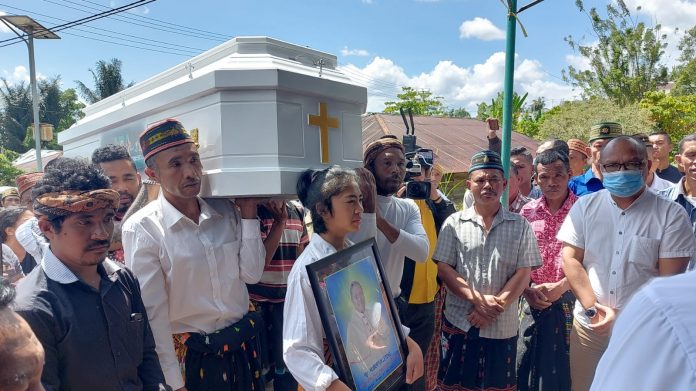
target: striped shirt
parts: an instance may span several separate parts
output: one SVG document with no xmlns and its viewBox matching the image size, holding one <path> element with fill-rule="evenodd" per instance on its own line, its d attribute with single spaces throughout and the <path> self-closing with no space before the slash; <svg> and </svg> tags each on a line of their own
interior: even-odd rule
<svg viewBox="0 0 696 391">
<path fill-rule="evenodd" d="M 250 296 L 253 301 L 279 303 L 284 301 L 287 287 L 287 280 L 293 265 L 304 247 L 309 241 L 309 237 L 303 221 L 304 212 L 303 208 L 299 203 L 291 201 L 285 203 L 288 211 L 288 218 L 277 249 L 270 263 L 266 265 L 260 281 L 256 284 L 247 286 Z M 261 237 L 265 241 L 271 231 L 274 221 L 273 214 L 266 208 L 260 205 L 257 210 L 258 217 L 261 223 Z"/>
</svg>

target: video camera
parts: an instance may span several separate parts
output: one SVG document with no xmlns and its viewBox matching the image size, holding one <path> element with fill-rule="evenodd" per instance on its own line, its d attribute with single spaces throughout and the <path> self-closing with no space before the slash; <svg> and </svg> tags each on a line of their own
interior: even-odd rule
<svg viewBox="0 0 696 391">
<path fill-rule="evenodd" d="M 411 109 L 408 110 L 411 125 L 410 130 L 403 108 L 399 109 L 406 128 L 405 134 L 403 137 L 403 144 L 405 149 L 406 167 L 406 177 L 405 175 L 406 188 L 405 197 L 413 199 L 427 199 L 430 197 L 431 185 L 430 181 L 418 181 L 413 179 L 421 174 L 421 168 L 429 168 L 433 166 L 433 151 L 429 149 L 419 148 L 416 143 L 415 128 Z"/>
</svg>

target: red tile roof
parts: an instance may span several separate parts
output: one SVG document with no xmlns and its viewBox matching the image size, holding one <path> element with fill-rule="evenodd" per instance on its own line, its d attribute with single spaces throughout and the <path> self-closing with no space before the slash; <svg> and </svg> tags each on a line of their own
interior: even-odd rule
<svg viewBox="0 0 696 391">
<path fill-rule="evenodd" d="M 472 155 L 481 150 L 488 148 L 487 133 L 487 126 L 485 122 L 474 119 L 424 116 L 414 116 L 415 132 L 417 143 L 420 147 L 433 149 L 437 157 L 437 162 L 443 166 L 445 172 L 467 172 Z M 369 143 L 386 134 L 393 134 L 401 139 L 405 132 L 404 124 L 400 115 L 378 113 L 364 115 L 362 119 L 363 139 L 363 151 Z M 521 134 L 513 132 L 512 137 L 512 147 L 525 146 L 534 153 L 539 143 L 535 140 Z"/>
</svg>

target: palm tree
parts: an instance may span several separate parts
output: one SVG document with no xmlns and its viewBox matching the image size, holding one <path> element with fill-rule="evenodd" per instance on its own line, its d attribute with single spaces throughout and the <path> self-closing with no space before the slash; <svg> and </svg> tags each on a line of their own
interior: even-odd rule
<svg viewBox="0 0 696 391">
<path fill-rule="evenodd" d="M 95 88 L 93 89 L 88 88 L 82 81 L 75 81 L 79 91 L 82 96 L 88 103 L 92 104 L 117 93 L 133 85 L 134 81 L 124 86 L 122 75 L 121 73 L 122 63 L 119 59 L 114 58 L 109 62 L 101 60 L 96 63 L 96 71 L 90 68 L 89 70 L 93 77 Z"/>
</svg>

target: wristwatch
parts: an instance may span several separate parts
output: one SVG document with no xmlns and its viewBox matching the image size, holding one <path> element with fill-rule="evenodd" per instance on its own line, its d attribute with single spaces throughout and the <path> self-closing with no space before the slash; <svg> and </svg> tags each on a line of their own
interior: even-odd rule
<svg viewBox="0 0 696 391">
<path fill-rule="evenodd" d="M 586 309 L 584 313 L 586 314 L 584 315 L 591 319 L 595 317 L 597 314 L 597 310 L 595 306 L 594 305 L 589 308 Z"/>
</svg>

